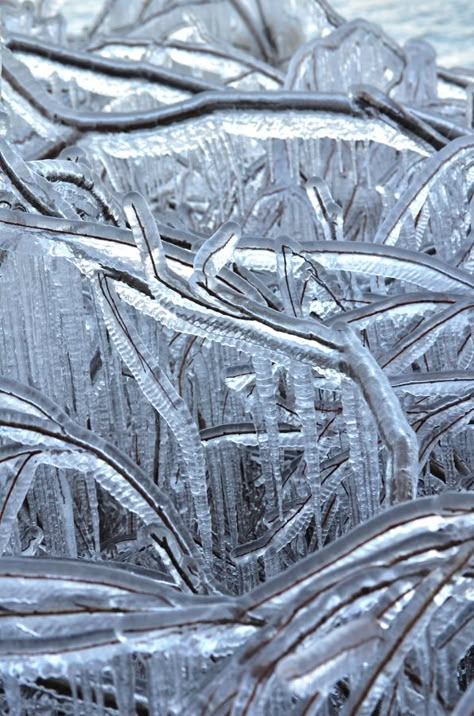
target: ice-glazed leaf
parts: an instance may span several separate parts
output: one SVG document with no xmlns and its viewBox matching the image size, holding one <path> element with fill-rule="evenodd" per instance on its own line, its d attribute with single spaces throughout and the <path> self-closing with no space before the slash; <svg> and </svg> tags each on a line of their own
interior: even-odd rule
<svg viewBox="0 0 474 716">
<path fill-rule="evenodd" d="M 334 629 L 331 633 L 320 639 L 307 645 L 303 643 L 301 651 L 282 659 L 277 666 L 277 676 L 289 684 L 292 689 L 299 695 L 304 696 L 315 692 L 326 691 L 343 675 L 360 669 L 360 665 L 374 658 L 379 643 L 384 637 L 384 631 L 378 622 L 366 617 L 362 617 Z"/>
</svg>

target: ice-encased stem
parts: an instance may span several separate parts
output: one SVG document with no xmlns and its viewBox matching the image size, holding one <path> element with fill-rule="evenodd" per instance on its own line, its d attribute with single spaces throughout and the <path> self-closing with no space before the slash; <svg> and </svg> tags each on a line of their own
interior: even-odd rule
<svg viewBox="0 0 474 716">
<path fill-rule="evenodd" d="M 132 325 L 126 321 L 119 308 L 119 300 L 110 281 L 104 276 L 98 276 L 95 282 L 98 299 L 108 330 L 122 358 L 133 374 L 141 390 L 172 430 L 180 448 L 191 490 L 204 551 L 209 560 L 212 552 L 212 529 L 210 512 L 207 496 L 206 464 L 204 452 L 197 427 L 184 400 L 180 396 L 163 370 L 158 366 Z"/>
<path fill-rule="evenodd" d="M 409 425 L 406 417 L 388 379 L 371 354 L 363 345 L 352 329 L 347 328 L 347 341 L 343 360 L 345 373 L 357 383 L 374 417 L 378 429 L 389 454 L 386 488 L 389 502 L 394 503 L 410 499 L 416 494 L 418 475 L 418 446 L 415 433 Z"/>
<path fill-rule="evenodd" d="M 227 314 L 227 307 L 221 312 L 178 292 L 155 277 L 152 283 L 154 301 L 129 287 L 117 285 L 117 291 L 124 300 L 176 330 L 202 336 L 232 346 L 241 346 L 245 350 L 280 359 L 286 366 L 291 359 L 297 359 L 319 370 L 323 367 L 348 376 L 359 384 L 363 395 L 374 415 L 378 429 L 389 452 L 390 464 L 387 490 L 391 503 L 409 499 L 415 492 L 418 473 L 418 450 L 416 438 L 386 377 L 369 351 L 364 347 L 355 333 L 345 325 L 337 325 L 332 330 L 316 321 L 307 321 L 284 316 L 279 320 L 280 314 L 253 304 L 250 316 L 239 317 Z M 242 304 L 244 309 L 249 302 Z M 307 330 L 304 336 L 303 327 Z"/>
<path fill-rule="evenodd" d="M 148 525 L 153 526 L 158 524 L 165 535 L 162 546 L 162 554 L 178 583 L 192 591 L 206 588 L 207 579 L 202 569 L 201 558 L 191 536 L 170 501 L 130 458 L 92 432 L 77 425 L 51 401 L 35 389 L 3 377 L 0 381 L 0 432 L 14 441 L 33 446 L 42 453 L 42 461 L 60 467 L 71 467 L 93 473 L 96 480 L 126 508 L 134 512 Z M 193 584 L 193 569 L 200 582 L 202 576 L 203 582 L 197 588 Z"/>
</svg>

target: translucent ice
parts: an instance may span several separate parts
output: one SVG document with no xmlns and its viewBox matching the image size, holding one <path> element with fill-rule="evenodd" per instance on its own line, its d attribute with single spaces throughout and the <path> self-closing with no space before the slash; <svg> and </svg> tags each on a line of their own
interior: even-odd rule
<svg viewBox="0 0 474 716">
<path fill-rule="evenodd" d="M 474 145 L 472 115 L 472 71 L 437 67 L 433 49 L 419 40 L 400 47 L 379 28 L 362 20 L 347 23 L 322 0 L 107 0 L 80 36 L 68 31 L 67 1 L 3 2 L 0 167 L 0 714 L 290 715 L 467 713 L 472 699 L 473 654 L 474 446 L 474 300 Z"/>
</svg>

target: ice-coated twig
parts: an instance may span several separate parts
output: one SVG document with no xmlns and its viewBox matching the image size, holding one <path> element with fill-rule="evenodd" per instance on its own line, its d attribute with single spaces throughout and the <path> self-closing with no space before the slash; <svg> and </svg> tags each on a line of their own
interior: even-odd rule
<svg viewBox="0 0 474 716">
<path fill-rule="evenodd" d="M 365 328 L 385 320 L 391 321 L 401 317 L 409 318 L 416 316 L 423 318 L 433 312 L 438 311 L 459 301 L 459 294 L 440 293 L 424 291 L 422 292 L 404 293 L 399 295 L 371 300 L 366 306 L 342 312 L 330 317 L 326 322 L 331 324 L 342 321 L 358 329 Z"/>
<path fill-rule="evenodd" d="M 276 92 L 271 93 L 217 92 L 204 92 L 189 100 L 159 109 L 130 113 L 108 112 L 94 112 L 82 113 L 57 103 L 39 85 L 32 89 L 33 81 L 28 69 L 14 58 L 7 49 L 3 61 L 3 74 L 14 90 L 20 93 L 38 112 L 51 121 L 58 122 L 64 126 L 74 128 L 81 132 L 106 132 L 135 131 L 163 127 L 227 110 L 281 113 L 292 111 L 333 113 L 339 115 L 354 116 L 354 109 L 352 103 L 345 95 L 328 94 L 313 95 L 304 93 Z M 407 134 L 403 125 L 395 131 L 419 148 L 420 153 L 425 154 L 427 144 L 424 137 L 418 138 Z M 385 140 L 388 145 L 397 144 L 392 132 L 388 132 Z M 382 122 L 381 131 L 381 139 L 384 132 Z"/>
<path fill-rule="evenodd" d="M 0 167 L 12 183 L 24 201 L 36 211 L 49 216 L 58 216 L 68 218 L 75 218 L 75 211 L 66 202 L 40 174 L 35 173 L 31 169 L 3 138 L 0 138 Z"/>
<path fill-rule="evenodd" d="M 414 222 L 416 232 L 417 224 L 421 216 L 423 207 L 430 194 L 433 184 L 449 171 L 456 163 L 462 163 L 467 175 L 474 164 L 474 138 L 470 136 L 464 136 L 453 140 L 445 147 L 431 157 L 424 165 L 422 169 L 416 176 L 408 188 L 402 195 L 381 225 L 374 238 L 374 243 L 387 244 L 395 244 L 398 240 L 403 223 L 407 216 L 411 216 Z"/>
<path fill-rule="evenodd" d="M 329 270 L 341 270 L 400 279 L 429 290 L 434 288 L 438 291 L 469 292 L 474 286 L 474 282 L 469 272 L 452 266 L 430 255 L 399 247 L 386 245 L 369 245 L 357 242 L 335 241 L 331 242 L 316 242 L 304 247 L 303 254 L 315 260 Z M 244 237 L 236 251 L 236 260 L 246 266 L 253 264 L 261 270 L 275 270 L 276 264 L 275 252 L 271 243 L 264 239 L 253 239 L 247 242 Z"/>
<path fill-rule="evenodd" d="M 148 82 L 165 85 L 192 93 L 221 89 L 218 84 L 189 75 L 185 75 L 150 63 L 124 60 L 116 58 L 112 59 L 68 48 L 64 48 L 38 39 L 12 33 L 5 38 L 5 44 L 11 52 L 41 57 L 58 64 L 58 68 L 69 66 L 103 75 L 126 80 L 134 78 Z"/>
<path fill-rule="evenodd" d="M 30 162 L 30 166 L 34 168 L 51 183 L 60 182 L 70 183 L 91 194 L 91 195 L 98 204 L 105 220 L 123 228 L 125 224 L 121 210 L 115 198 L 111 196 L 96 177 L 92 177 L 91 173 L 85 165 L 79 162 L 73 162 L 69 161 L 62 166 L 58 160 L 53 163 L 45 160 L 37 162 Z"/>
<path fill-rule="evenodd" d="M 344 539 L 326 549 L 325 560 L 321 562 L 322 554 L 312 557 L 251 594 L 249 607 L 255 615 L 269 613 L 267 599 L 275 599 L 274 617 L 237 652 L 218 682 L 211 683 L 200 699 L 200 716 L 219 713 L 219 709 L 230 698 L 238 715 L 250 714 L 256 708 L 269 680 L 307 639 L 309 645 L 313 636 L 338 623 L 350 622 L 359 615 L 364 598 L 369 592 L 374 596 L 370 613 L 381 624 L 382 649 L 389 655 L 401 633 L 413 644 L 419 633 L 411 619 L 413 613 L 425 628 L 440 602 L 431 599 L 433 591 L 439 594 L 443 589 L 443 600 L 449 596 L 448 585 L 454 575 L 461 572 L 473 553 L 473 526 L 469 516 L 472 505 L 463 504 L 463 496 L 447 495 L 441 498 L 419 500 L 407 506 L 394 508 L 354 531 L 353 535 L 361 539 L 355 550 L 346 549 L 350 542 Z M 373 670 L 368 667 L 364 684 L 371 683 L 385 665 L 377 653 Z M 324 687 L 327 670 L 323 668 L 318 682 L 316 673 L 313 688 Z M 304 574 L 300 568 L 306 564 L 311 569 Z M 423 581 L 427 566 L 432 574 Z M 325 658 L 330 662 L 333 656 L 330 649 Z M 451 528 L 449 537 L 444 531 L 449 523 Z M 337 670 L 332 678 L 337 679 L 342 675 Z M 312 580 L 306 581 L 312 570 Z"/>
<path fill-rule="evenodd" d="M 421 119 L 379 90 L 370 86 L 355 86 L 352 90 L 352 96 L 355 103 L 361 106 L 365 109 L 372 109 L 397 125 L 412 133 L 438 150 L 446 146 L 448 139 Z"/>
<path fill-rule="evenodd" d="M 234 222 L 230 222 L 219 228 L 215 234 L 205 241 L 196 253 L 193 264 L 193 273 L 190 279 L 190 284 L 195 291 L 199 289 L 199 284 L 202 283 L 209 289 L 215 288 L 215 279 L 217 275 L 233 258 L 234 252 L 240 237 L 240 227 Z"/>
<path fill-rule="evenodd" d="M 0 605 L 4 613 L 0 623 L 0 663 L 4 672 L 15 672 L 21 664 L 31 675 L 39 670 L 45 675 L 66 674 L 68 666 L 92 655 L 99 663 L 132 648 L 150 653 L 164 648 L 172 635 L 185 641 L 189 633 L 218 631 L 224 650 L 226 642 L 235 644 L 258 626 L 259 621 L 246 614 L 237 601 L 224 597 L 201 597 L 194 594 L 191 600 L 170 585 L 133 568 L 83 562 L 77 565 L 71 560 L 34 560 L 26 558 L 4 558 L 0 565 Z M 19 604 L 15 587 L 18 578 L 23 582 L 22 598 Z"/>
<path fill-rule="evenodd" d="M 103 488 L 119 500 L 127 509 L 131 509 L 148 525 L 160 524 L 164 531 L 161 545 L 163 557 L 172 574 L 182 584 L 194 591 L 192 569 L 199 570 L 200 557 L 197 549 L 169 500 L 143 473 L 137 465 L 115 448 L 89 431 L 76 425 L 54 404 L 33 388 L 2 377 L 0 384 L 0 432 L 16 441 L 20 441 L 29 446 L 37 446 L 31 451 L 56 448 L 54 463 L 70 465 L 89 471 L 93 470 L 95 477 Z"/>
<path fill-rule="evenodd" d="M 205 457 L 197 427 L 184 401 L 179 395 L 167 376 L 153 358 L 135 330 L 121 313 L 119 303 L 112 285 L 104 275 L 98 275 L 95 281 L 99 303 L 109 332 L 122 358 L 133 374 L 143 393 L 171 428 L 180 447 L 194 501 L 195 509 L 204 551 L 209 558 L 212 551 L 212 530 L 209 506 L 207 498 L 207 483 Z"/>
<path fill-rule="evenodd" d="M 354 332 L 347 342 L 346 352 L 347 358 L 344 362 L 345 372 L 356 381 L 373 415 L 379 431 L 389 453 L 388 480 L 387 489 L 390 502 L 404 501 L 415 495 L 418 470 L 418 448 L 416 438 L 413 431 L 408 424 L 406 417 L 386 375 L 382 372 L 370 352 L 364 349 Z"/>
</svg>

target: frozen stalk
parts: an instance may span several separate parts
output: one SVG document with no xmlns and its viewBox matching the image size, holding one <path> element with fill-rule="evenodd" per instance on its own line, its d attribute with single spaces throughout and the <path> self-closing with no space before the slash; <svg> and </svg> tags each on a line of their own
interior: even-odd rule
<svg viewBox="0 0 474 716">
<path fill-rule="evenodd" d="M 416 485 L 418 473 L 418 446 L 415 433 L 409 425 L 406 417 L 386 375 L 382 371 L 370 353 L 363 346 L 352 330 L 347 329 L 347 341 L 344 361 L 347 373 L 352 377 L 360 389 L 375 419 L 378 429 L 388 451 L 387 478 L 388 499 L 390 503 L 395 503 L 413 498 L 416 494 Z"/>
</svg>

